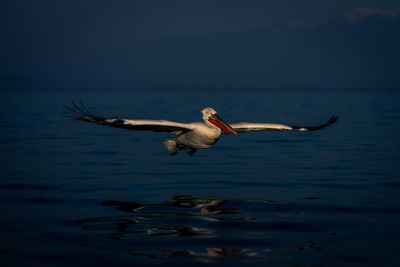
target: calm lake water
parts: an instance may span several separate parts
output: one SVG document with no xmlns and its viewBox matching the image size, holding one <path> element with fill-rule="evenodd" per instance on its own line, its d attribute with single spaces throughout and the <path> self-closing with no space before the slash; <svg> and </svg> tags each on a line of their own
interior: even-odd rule
<svg viewBox="0 0 400 267">
<path fill-rule="evenodd" d="M 256 265 L 261 266 L 322 265 L 399 266 L 400 236 L 400 93 L 392 92 L 247 92 L 225 93 L 208 91 L 197 93 L 165 92 L 125 92 L 1 93 L 0 118 L 0 212 L 0 266 L 60 266 L 159 265 L 202 265 L 207 262 L 216 265 Z M 63 117 L 64 105 L 84 99 L 90 112 L 105 117 L 140 119 L 165 119 L 182 122 L 201 121 L 201 108 L 209 106 L 215 108 L 224 120 L 231 123 L 243 121 L 314 125 L 324 122 L 332 115 L 339 115 L 338 123 L 317 132 L 265 132 L 223 136 L 213 148 L 197 151 L 192 158 L 185 151 L 172 158 L 162 144 L 169 135 L 149 132 L 136 132 L 91 124 Z"/>
</svg>

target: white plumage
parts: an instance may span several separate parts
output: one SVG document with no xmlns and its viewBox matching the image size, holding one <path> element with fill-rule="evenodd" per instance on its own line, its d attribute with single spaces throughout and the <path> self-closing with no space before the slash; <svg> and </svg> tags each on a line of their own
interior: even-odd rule
<svg viewBox="0 0 400 267">
<path fill-rule="evenodd" d="M 189 154 L 193 155 L 197 149 L 204 149 L 213 146 L 219 139 L 222 133 L 231 134 L 236 134 L 244 132 L 267 131 L 312 131 L 321 129 L 329 126 L 337 121 L 338 116 L 332 116 L 330 120 L 323 124 L 315 126 L 291 126 L 282 124 L 260 123 L 249 123 L 245 122 L 230 124 L 227 123 L 219 117 L 214 109 L 208 107 L 201 111 L 204 122 L 186 123 L 173 122 L 165 120 L 142 120 L 120 119 L 108 119 L 95 116 L 89 113 L 82 101 L 80 106 L 72 102 L 73 107 L 67 107 L 68 111 L 68 115 L 76 119 L 88 122 L 93 122 L 97 124 L 132 130 L 138 130 L 169 133 L 177 137 L 173 139 L 168 139 L 164 141 L 165 146 L 172 153 L 169 155 L 174 155 L 183 150 L 189 149 Z"/>
</svg>

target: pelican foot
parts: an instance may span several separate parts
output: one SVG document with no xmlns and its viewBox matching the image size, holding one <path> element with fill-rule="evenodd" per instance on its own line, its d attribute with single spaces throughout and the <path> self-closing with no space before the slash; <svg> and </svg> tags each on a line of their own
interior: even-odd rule
<svg viewBox="0 0 400 267">
<path fill-rule="evenodd" d="M 198 150 L 194 149 L 192 149 L 187 153 L 191 156 L 193 156 L 193 154 Z"/>
</svg>

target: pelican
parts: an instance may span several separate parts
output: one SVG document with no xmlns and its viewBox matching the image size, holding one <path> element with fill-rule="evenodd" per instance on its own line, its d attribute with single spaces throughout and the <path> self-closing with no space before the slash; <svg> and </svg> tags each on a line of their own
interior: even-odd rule
<svg viewBox="0 0 400 267">
<path fill-rule="evenodd" d="M 291 126 L 282 124 L 260 123 L 251 123 L 245 122 L 230 124 L 226 123 L 217 113 L 213 108 L 208 107 L 201 110 L 202 116 L 204 122 L 184 123 L 175 122 L 164 120 L 133 120 L 127 119 L 105 118 L 92 115 L 87 109 L 82 100 L 79 105 L 72 102 L 72 107 L 68 107 L 67 115 L 75 119 L 87 122 L 92 122 L 100 125 L 104 125 L 131 130 L 137 130 L 159 132 L 171 134 L 176 136 L 176 138 L 164 140 L 165 147 L 171 152 L 170 155 L 173 156 L 183 150 L 189 150 L 190 157 L 199 149 L 205 149 L 211 147 L 218 141 L 222 134 L 232 134 L 237 135 L 238 133 L 264 131 L 313 131 L 322 129 L 329 126 L 337 121 L 338 116 L 332 116 L 326 123 L 315 126 Z"/>
</svg>

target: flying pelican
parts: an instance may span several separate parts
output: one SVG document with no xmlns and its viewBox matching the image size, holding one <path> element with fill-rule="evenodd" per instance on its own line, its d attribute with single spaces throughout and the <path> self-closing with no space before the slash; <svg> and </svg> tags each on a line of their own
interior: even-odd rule
<svg viewBox="0 0 400 267">
<path fill-rule="evenodd" d="M 78 120 L 104 125 L 131 130 L 137 130 L 158 132 L 162 132 L 172 134 L 177 137 L 173 139 L 166 139 L 164 142 L 166 148 L 170 151 L 172 156 L 183 150 L 189 150 L 189 155 L 193 155 L 197 149 L 204 149 L 213 146 L 219 139 L 222 133 L 227 134 L 232 134 L 236 135 L 243 132 L 270 131 L 315 131 L 329 126 L 338 120 L 338 116 L 332 116 L 326 123 L 315 126 L 290 126 L 281 124 L 259 123 L 250 123 L 244 122 L 232 124 L 227 123 L 219 117 L 214 109 L 209 107 L 205 108 L 201 111 L 204 122 L 184 123 L 173 122 L 164 120 L 140 120 L 118 119 L 113 118 L 109 119 L 95 116 L 89 112 L 81 100 L 80 106 L 72 102 L 72 107 L 68 107 L 67 115 Z"/>
</svg>

